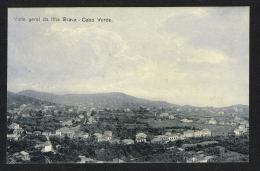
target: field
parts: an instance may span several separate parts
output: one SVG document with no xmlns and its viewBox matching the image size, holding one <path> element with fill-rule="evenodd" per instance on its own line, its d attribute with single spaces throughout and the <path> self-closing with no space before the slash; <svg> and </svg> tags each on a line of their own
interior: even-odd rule
<svg viewBox="0 0 260 171">
<path fill-rule="evenodd" d="M 236 127 L 237 126 L 225 125 L 218 125 L 198 123 L 194 122 L 190 123 L 185 123 L 178 120 L 166 120 L 158 121 L 151 118 L 147 119 L 140 119 L 140 121 L 149 124 L 152 128 L 156 128 L 173 127 L 186 127 L 184 126 L 190 127 L 194 127 L 197 129 L 203 129 L 207 128 L 211 130 L 213 136 L 220 135 L 226 135 L 230 132 L 234 132 L 233 131 Z"/>
</svg>

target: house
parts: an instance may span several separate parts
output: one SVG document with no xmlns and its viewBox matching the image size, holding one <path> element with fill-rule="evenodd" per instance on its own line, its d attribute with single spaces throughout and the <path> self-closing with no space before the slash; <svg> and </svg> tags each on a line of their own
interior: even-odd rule
<svg viewBox="0 0 260 171">
<path fill-rule="evenodd" d="M 89 136 L 89 134 L 88 133 L 84 133 L 82 134 L 83 138 L 88 138 Z"/>
<path fill-rule="evenodd" d="M 216 124 L 218 122 L 213 118 L 212 118 L 207 122 L 210 124 Z"/>
<path fill-rule="evenodd" d="M 168 136 L 166 135 L 157 135 L 156 138 L 158 138 L 162 141 L 167 141 L 168 140 Z"/>
<path fill-rule="evenodd" d="M 193 110 L 192 109 L 188 109 L 188 111 L 190 114 Z"/>
<path fill-rule="evenodd" d="M 105 131 L 104 134 L 104 136 L 108 136 L 112 137 L 112 131 Z"/>
<path fill-rule="evenodd" d="M 116 138 L 113 138 L 108 140 L 110 142 L 108 143 L 115 144 L 119 144 L 120 143 L 120 139 Z"/>
<path fill-rule="evenodd" d="M 89 163 L 94 161 L 94 159 L 88 158 L 85 157 L 87 156 L 77 156 L 82 160 L 77 163 Z"/>
<path fill-rule="evenodd" d="M 162 140 L 160 138 L 156 137 L 150 141 L 152 142 L 150 143 L 155 144 L 162 143 Z"/>
<path fill-rule="evenodd" d="M 169 114 L 167 113 L 162 113 L 161 112 L 160 117 L 169 117 Z"/>
<path fill-rule="evenodd" d="M 127 108 L 128 109 L 124 109 L 125 112 L 131 112 L 131 109 Z"/>
<path fill-rule="evenodd" d="M 43 132 L 42 135 L 49 136 L 50 134 L 50 132 Z"/>
<path fill-rule="evenodd" d="M 211 136 L 211 130 L 207 129 L 202 129 L 201 132 L 201 136 Z"/>
<path fill-rule="evenodd" d="M 12 155 L 14 159 L 15 159 L 18 160 L 16 159 L 24 161 L 29 161 L 30 159 L 30 157 L 28 153 L 24 151 L 22 151 L 18 153 L 15 153 Z"/>
<path fill-rule="evenodd" d="M 238 135 L 236 136 L 243 134 L 243 131 L 239 130 L 240 129 L 235 129 L 234 131 L 235 135 Z"/>
<path fill-rule="evenodd" d="M 14 135 L 22 134 L 24 131 L 22 128 L 18 128 L 17 130 L 16 128 L 13 132 Z"/>
<path fill-rule="evenodd" d="M 112 138 L 112 136 L 110 136 L 104 135 L 103 138 L 105 138 L 107 140 L 111 140 Z"/>
<path fill-rule="evenodd" d="M 174 119 L 175 117 L 173 115 L 169 115 L 169 119 Z"/>
<path fill-rule="evenodd" d="M 172 134 L 171 132 L 166 132 L 165 135 L 168 136 Z"/>
<path fill-rule="evenodd" d="M 191 158 L 187 159 L 187 161 L 185 162 L 190 163 L 206 163 L 210 161 L 210 159 L 215 158 L 213 156 L 209 156 L 203 157 L 199 155 L 200 156 L 195 156 Z"/>
<path fill-rule="evenodd" d="M 245 127 L 245 125 L 240 125 L 239 124 L 238 129 L 244 129 Z"/>
<path fill-rule="evenodd" d="M 84 138 L 88 138 L 89 136 L 89 134 L 87 133 L 85 133 L 82 131 L 78 133 L 77 136 L 78 137 Z"/>
<path fill-rule="evenodd" d="M 180 138 L 179 134 L 170 134 L 172 135 L 168 135 L 169 142 L 170 141 L 175 141 L 179 139 L 180 139 Z"/>
<path fill-rule="evenodd" d="M 21 128 L 18 126 L 20 125 L 16 123 L 12 123 L 9 127 L 9 129 L 16 129 Z"/>
<path fill-rule="evenodd" d="M 110 140 L 106 138 L 102 136 L 103 137 L 98 137 L 97 140 L 99 142 L 106 142 Z"/>
<path fill-rule="evenodd" d="M 244 125 L 240 125 L 237 129 L 234 130 L 235 135 L 240 135 L 248 131 L 248 130 Z"/>
<path fill-rule="evenodd" d="M 21 159 L 25 161 L 30 160 L 30 158 L 29 153 L 25 152 L 26 151 L 21 151 L 20 153 Z"/>
<path fill-rule="evenodd" d="M 93 135 L 97 137 L 97 138 L 101 138 L 103 135 L 99 133 L 94 133 Z"/>
<path fill-rule="evenodd" d="M 122 140 L 123 145 L 124 144 L 128 144 L 126 145 L 130 144 L 134 144 L 134 141 L 131 139 L 126 139 Z"/>
<path fill-rule="evenodd" d="M 67 127 L 63 127 L 57 130 L 56 131 L 56 135 L 58 135 L 64 137 L 66 135 L 71 138 L 74 136 L 75 132 L 76 131 L 72 129 Z"/>
<path fill-rule="evenodd" d="M 112 143 L 113 143 L 118 140 L 115 140 L 117 139 L 111 140 L 112 138 L 112 131 L 105 131 L 104 134 L 105 135 L 103 135 L 99 133 L 94 133 L 94 134 L 97 138 L 98 142 L 109 141 L 110 139 Z"/>
<path fill-rule="evenodd" d="M 120 159 L 116 158 L 114 160 L 113 158 L 113 163 L 124 163 L 124 161 Z"/>
<path fill-rule="evenodd" d="M 143 133 L 138 133 L 136 136 L 136 142 L 145 142 L 146 144 L 146 139 L 147 135 Z"/>
<path fill-rule="evenodd" d="M 92 116 L 91 115 L 88 119 L 88 123 L 87 121 L 88 124 L 92 124 L 97 122 L 95 118 Z"/>
<path fill-rule="evenodd" d="M 194 137 L 194 130 L 186 130 L 188 131 L 184 131 L 184 137 L 188 138 L 193 137 Z"/>
<path fill-rule="evenodd" d="M 183 122 L 188 122 L 186 123 L 193 122 L 193 120 L 185 119 L 180 120 Z"/>
<path fill-rule="evenodd" d="M 195 130 L 194 133 L 194 137 L 201 137 L 201 131 L 199 130 Z"/>
<path fill-rule="evenodd" d="M 19 135 L 11 134 L 7 134 L 7 140 L 19 140 L 17 139 L 21 136 Z"/>
<path fill-rule="evenodd" d="M 81 113 L 79 116 L 80 119 L 83 119 L 84 117 Z"/>
<path fill-rule="evenodd" d="M 41 151 L 42 152 L 48 152 L 53 151 L 52 148 L 52 147 L 51 143 L 47 141 L 48 142 L 46 142 L 42 144 L 43 148 Z"/>
</svg>

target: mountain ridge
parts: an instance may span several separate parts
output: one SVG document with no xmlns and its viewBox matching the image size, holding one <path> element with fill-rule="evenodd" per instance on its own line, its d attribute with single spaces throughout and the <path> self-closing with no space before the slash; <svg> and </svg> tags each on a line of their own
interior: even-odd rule
<svg viewBox="0 0 260 171">
<path fill-rule="evenodd" d="M 177 107 L 186 108 L 186 107 L 191 108 L 220 108 L 218 109 L 225 108 L 233 108 L 235 107 L 240 108 L 244 108 L 249 109 L 248 105 L 241 104 L 237 104 L 223 107 L 201 107 L 189 105 L 185 105 L 183 106 L 170 103 L 169 103 L 165 101 L 156 101 L 148 100 L 136 97 L 119 92 L 100 93 L 84 94 L 73 94 L 57 95 L 49 93 L 32 90 L 23 90 L 23 91 L 16 93 L 15 93 L 8 91 L 6 92 L 33 98 L 42 101 L 47 101 L 59 104 L 84 104 L 84 105 L 88 104 L 88 106 L 95 107 L 119 108 L 137 108 L 142 107 L 151 108 L 156 107 L 156 108 L 160 107 L 167 108 Z"/>
<path fill-rule="evenodd" d="M 179 106 L 163 101 L 153 101 L 140 98 L 139 98 L 119 92 L 102 93 L 90 94 L 74 94 L 56 95 L 49 93 L 45 93 L 37 91 L 31 90 L 25 90 L 17 93 L 18 94 L 34 98 L 39 100 L 48 101 L 55 103 L 64 104 L 68 103 L 73 104 L 88 104 L 92 106 L 101 107 L 109 107 L 122 108 L 145 107 L 150 107 L 148 108 L 157 107 L 161 107 L 165 108 Z"/>
</svg>

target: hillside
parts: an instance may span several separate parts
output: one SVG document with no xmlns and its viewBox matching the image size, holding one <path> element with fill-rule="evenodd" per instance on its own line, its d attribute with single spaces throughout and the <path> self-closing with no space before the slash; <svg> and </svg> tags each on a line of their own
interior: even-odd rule
<svg viewBox="0 0 260 171">
<path fill-rule="evenodd" d="M 24 104 L 33 103 L 31 104 L 37 105 L 41 105 L 42 103 L 43 102 L 39 100 L 31 97 L 25 96 L 18 94 L 7 91 L 7 106 L 10 106 L 15 104 L 16 105 L 12 107 L 18 106 Z"/>
<path fill-rule="evenodd" d="M 29 90 L 25 90 L 18 93 L 20 95 L 21 95 L 34 98 L 39 100 L 52 102 L 62 104 L 83 104 L 87 106 L 98 107 L 119 108 L 137 108 L 142 107 L 151 108 L 155 107 L 157 108 L 159 107 L 168 108 L 176 106 L 176 105 L 171 104 L 164 101 L 152 101 L 134 97 L 123 93 L 114 92 L 112 93 L 108 93 L 86 94 L 72 94 L 60 95 L 56 95 Z"/>
</svg>

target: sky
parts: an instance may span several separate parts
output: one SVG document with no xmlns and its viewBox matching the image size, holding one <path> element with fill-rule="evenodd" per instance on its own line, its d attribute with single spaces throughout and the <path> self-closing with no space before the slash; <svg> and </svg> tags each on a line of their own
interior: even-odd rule
<svg viewBox="0 0 260 171">
<path fill-rule="evenodd" d="M 96 93 L 119 92 L 149 100 L 160 100 L 179 105 L 183 105 L 223 107 L 238 104 L 249 105 L 249 7 L 176 7 L 134 8 L 97 8 L 8 8 L 8 55 L 7 90 L 15 93 L 25 90 L 32 90 L 56 94 L 91 94 Z M 76 22 L 61 21 L 63 17 L 70 18 L 76 18 Z M 98 18 L 110 18 L 112 22 L 98 22 Z M 83 22 L 82 17 L 94 19 L 94 22 Z M 15 20 L 16 17 L 25 18 L 26 22 Z M 40 18 L 40 21 L 29 21 L 29 18 Z M 60 18 L 60 21 L 50 21 L 52 17 Z M 45 16 L 49 21 L 42 21 Z"/>
</svg>

